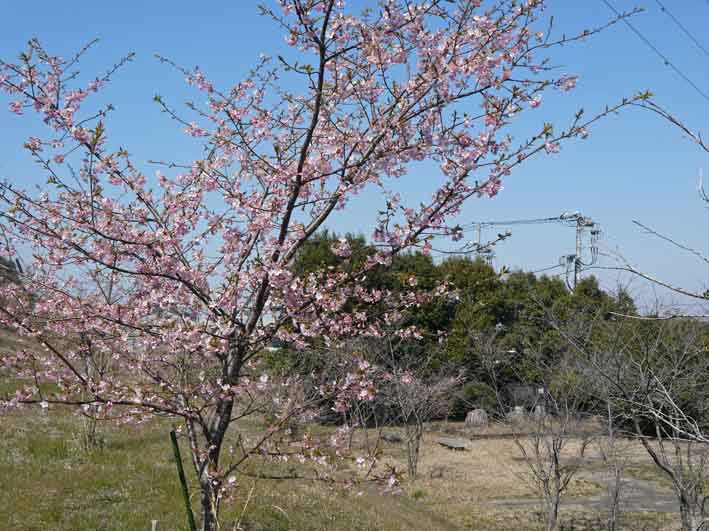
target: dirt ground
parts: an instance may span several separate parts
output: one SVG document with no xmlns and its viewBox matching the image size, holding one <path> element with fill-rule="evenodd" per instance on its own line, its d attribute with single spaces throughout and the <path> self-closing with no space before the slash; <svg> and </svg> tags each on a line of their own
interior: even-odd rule
<svg viewBox="0 0 709 531">
<path fill-rule="evenodd" d="M 438 424 L 427 434 L 421 462 L 419 479 L 405 487 L 408 493 L 419 497 L 421 503 L 433 509 L 444 507 L 445 513 L 459 525 L 469 526 L 471 519 L 466 517 L 471 511 L 487 520 L 503 523 L 511 516 L 522 521 L 520 529 L 534 528 L 529 515 L 537 515 L 541 508 L 539 491 L 536 487 L 528 466 L 515 442 L 509 435 L 509 427 L 503 424 L 493 425 L 485 430 L 467 430 L 459 424 Z M 679 508 L 677 500 L 669 484 L 654 466 L 641 444 L 635 440 L 624 439 L 617 442 L 619 458 L 624 464 L 625 471 L 622 479 L 620 509 L 626 516 L 626 529 L 674 529 Z M 573 459 L 579 468 L 562 499 L 562 517 L 567 521 L 583 519 L 604 520 L 609 506 L 608 492 L 612 482 L 612 476 L 601 456 L 599 445 L 607 441 L 599 436 L 591 438 L 579 463 L 578 457 L 582 439 L 568 441 L 563 454 L 565 459 Z M 437 444 L 437 439 L 443 435 L 465 442 L 465 451 L 454 451 Z M 404 467 L 403 451 L 389 446 L 387 458 Z"/>
</svg>

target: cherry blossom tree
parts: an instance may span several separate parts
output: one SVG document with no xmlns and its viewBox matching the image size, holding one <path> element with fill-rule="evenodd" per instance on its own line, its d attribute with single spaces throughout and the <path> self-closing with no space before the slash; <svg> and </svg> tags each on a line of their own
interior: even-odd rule
<svg viewBox="0 0 709 531">
<path fill-rule="evenodd" d="M 393 255 L 415 249 L 431 252 L 435 242 L 463 237 L 455 218 L 468 198 L 496 196 L 505 177 L 533 155 L 557 152 L 562 142 L 587 135 L 587 127 L 604 116 L 649 96 L 643 93 L 623 100 L 588 118 L 580 110 L 562 130 L 547 123 L 532 137 L 515 142 L 510 133 L 516 117 L 539 109 L 545 91 L 573 89 L 576 77 L 557 73 L 546 54 L 555 46 L 587 37 L 603 27 L 554 40 L 543 23 L 543 0 L 481 2 L 477 0 L 380 0 L 361 12 L 339 0 L 278 0 L 261 9 L 284 34 L 289 51 L 274 59 L 263 54 L 250 74 L 236 85 L 219 89 L 200 68 L 184 69 L 165 57 L 159 60 L 178 69 L 206 102 L 180 111 L 158 96 L 155 102 L 204 147 L 203 156 L 195 161 L 169 161 L 152 177 L 109 133 L 110 106 L 91 110 L 89 102 L 132 58 L 130 54 L 87 85 L 77 73 L 78 64 L 94 43 L 67 59 L 51 54 L 35 39 L 16 62 L 0 61 L 0 90 L 9 96 L 9 110 L 16 115 L 39 113 L 47 127 L 45 136 L 27 138 L 23 144 L 48 184 L 36 192 L 11 181 L 0 184 L 4 257 L 26 257 L 21 281 L 2 284 L 0 319 L 36 344 L 2 358 L 3 365 L 28 384 L 2 400 L 5 406 L 71 407 L 118 421 L 141 421 L 162 413 L 182 421 L 201 490 L 202 530 L 216 529 L 217 503 L 225 489 L 238 482 L 242 463 L 255 454 L 267 454 L 272 435 L 294 419 L 305 420 L 319 398 L 339 403 L 373 397 L 376 391 L 370 365 L 354 362 L 348 375 L 299 394 L 293 390 L 306 383 L 293 376 L 267 374 L 260 359 L 275 339 L 301 349 L 316 338 L 332 348 L 356 336 L 376 337 L 408 308 L 448 291 L 445 285 L 431 293 L 420 293 L 413 278 L 410 291 L 397 295 L 364 287 L 368 272 L 390 265 Z M 291 270 L 300 247 L 366 189 L 378 189 L 386 204 L 370 221 L 373 253 L 357 268 L 318 271 L 299 279 Z M 439 169 L 428 201 L 407 205 L 406 191 L 417 176 L 410 168 L 418 161 L 433 161 Z M 268 419 L 259 437 L 240 432 L 240 420 L 250 416 Z M 322 460 L 325 453 L 313 451 L 321 443 L 306 434 L 301 454 Z M 238 453 L 223 456 L 228 431 L 240 441 Z M 334 250 L 345 261 L 351 252 L 343 240 Z M 267 416 L 261 403 L 265 395 L 272 403 Z M 416 336 L 416 330 L 406 328 L 399 334 Z"/>
</svg>

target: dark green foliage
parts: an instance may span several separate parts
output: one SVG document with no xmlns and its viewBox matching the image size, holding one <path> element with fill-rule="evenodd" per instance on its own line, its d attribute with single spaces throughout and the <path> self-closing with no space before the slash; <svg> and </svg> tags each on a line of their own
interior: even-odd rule
<svg viewBox="0 0 709 531">
<path fill-rule="evenodd" d="M 0 256 L 0 283 L 6 282 L 19 283 L 19 278 L 21 271 L 19 263 L 10 259 Z"/>
<path fill-rule="evenodd" d="M 619 314 L 633 315 L 637 312 L 632 299 L 625 291 L 613 294 L 602 289 L 594 277 L 584 278 L 572 292 L 559 277 L 536 276 L 532 273 L 497 271 L 483 261 L 455 256 L 438 263 L 422 253 L 409 253 L 395 256 L 390 268 L 379 268 L 370 272 L 361 280 L 369 288 L 386 289 L 398 294 L 410 289 L 409 279 L 416 276 L 418 289 L 430 292 L 443 281 L 455 287 L 455 298 L 441 297 L 408 312 L 400 326 L 416 325 L 424 339 L 398 348 L 408 351 L 419 350 L 430 365 L 432 355 L 437 361 L 430 368 L 453 365 L 464 371 L 468 384 L 450 412 L 457 417 L 463 415 L 467 403 L 495 410 L 499 405 L 492 386 L 536 385 L 541 382 L 540 366 L 551 366 L 565 357 L 571 347 L 553 322 L 573 322 L 575 327 L 585 333 L 584 341 L 603 341 L 593 330 L 595 321 L 612 321 Z M 296 272 L 303 277 L 328 269 L 355 272 L 372 251 L 363 236 L 345 235 L 353 254 L 347 259 L 338 258 L 331 249 L 339 238 L 336 234 L 324 232 L 307 242 L 296 258 Z M 318 368 L 317 354 L 281 351 L 271 359 L 272 365 L 284 369 L 312 371 Z"/>
<path fill-rule="evenodd" d="M 347 234 L 344 237 L 348 242 L 352 250 L 352 256 L 346 260 L 335 255 L 332 251 L 332 245 L 338 241 L 339 236 L 325 230 L 306 241 L 297 254 L 294 265 L 294 275 L 304 277 L 310 273 L 314 273 L 331 268 L 347 271 L 352 271 L 359 268 L 371 251 L 367 246 L 364 236 L 360 235 Z"/>
<path fill-rule="evenodd" d="M 493 388 L 486 384 L 481 382 L 470 382 L 465 384 L 454 398 L 451 404 L 449 415 L 450 420 L 464 420 L 468 412 L 476 408 L 482 408 L 489 414 L 498 410 L 498 402 L 496 394 Z"/>
</svg>

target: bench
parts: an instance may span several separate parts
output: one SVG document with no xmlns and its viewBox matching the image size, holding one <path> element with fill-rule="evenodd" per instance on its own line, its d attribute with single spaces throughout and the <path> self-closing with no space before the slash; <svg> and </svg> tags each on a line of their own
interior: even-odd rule
<svg viewBox="0 0 709 531">
<path fill-rule="evenodd" d="M 464 440 L 448 438 L 438 438 L 437 443 L 446 448 L 459 451 L 463 451 L 466 450 L 466 443 Z"/>
</svg>

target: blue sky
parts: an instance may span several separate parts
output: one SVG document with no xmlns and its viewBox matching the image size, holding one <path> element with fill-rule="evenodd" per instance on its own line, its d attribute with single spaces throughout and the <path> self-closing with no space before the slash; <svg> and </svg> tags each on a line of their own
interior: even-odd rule
<svg viewBox="0 0 709 531">
<path fill-rule="evenodd" d="M 92 76 L 128 52 L 137 52 L 136 60 L 120 73 L 103 96 L 118 108 L 109 125 L 112 137 L 134 154 L 137 161 L 198 154 L 196 145 L 160 112 L 151 99 L 157 92 L 176 103 L 195 96 L 184 89 L 181 76 L 152 58 L 156 51 L 186 66 L 198 65 L 219 85 L 226 86 L 244 77 L 261 52 L 275 54 L 284 49 L 283 33 L 258 14 L 256 1 L 247 0 L 197 3 L 184 1 L 60 2 L 38 0 L 31 2 L 4 2 L 0 27 L 0 58 L 14 59 L 30 37 L 38 36 L 50 51 L 66 56 L 95 36 L 102 40 L 81 67 Z M 699 167 L 709 175 L 709 157 L 674 130 L 648 113 L 633 110 L 611 117 L 592 130 L 589 138 L 566 146 L 559 155 L 542 157 L 521 168 L 505 182 L 505 189 L 496 199 L 472 201 L 460 221 L 537 218 L 578 210 L 599 222 L 603 229 L 602 247 L 621 250 L 623 254 L 655 275 L 694 289 L 709 288 L 709 268 L 699 261 L 643 233 L 631 223 L 634 218 L 700 249 L 709 247 L 709 212 L 698 199 L 696 188 Z M 626 26 L 618 25 L 584 43 L 567 46 L 553 57 L 565 72 L 581 75 L 577 90 L 568 95 L 550 97 L 520 125 L 520 134 L 547 120 L 562 125 L 580 106 L 591 112 L 643 89 L 653 90 L 658 101 L 693 127 L 709 134 L 709 103 L 650 51 Z M 647 9 L 632 22 L 705 92 L 709 93 L 709 59 L 661 12 L 656 1 L 613 0 L 618 9 L 628 10 L 638 5 Z M 496 264 L 533 270 L 556 264 L 560 255 L 573 252 L 573 229 L 551 225 L 514 227 L 512 237 L 497 248 Z M 26 154 L 19 148 L 39 122 L 20 120 L 3 111 L 0 115 L 0 177 L 29 184 L 42 182 Z M 603 23 L 613 14 L 601 0 L 548 0 L 548 15 L 554 15 L 558 32 L 570 33 Z M 709 2 L 705 0 L 662 1 L 708 50 Z M 336 230 L 362 230 L 372 218 L 371 196 L 332 222 Z M 647 302 L 655 293 L 640 281 L 603 272 L 601 281 L 609 288 L 630 282 L 631 291 Z M 418 168 L 417 182 L 425 182 L 435 167 Z M 687 302 L 658 290 L 666 301 Z"/>
</svg>

